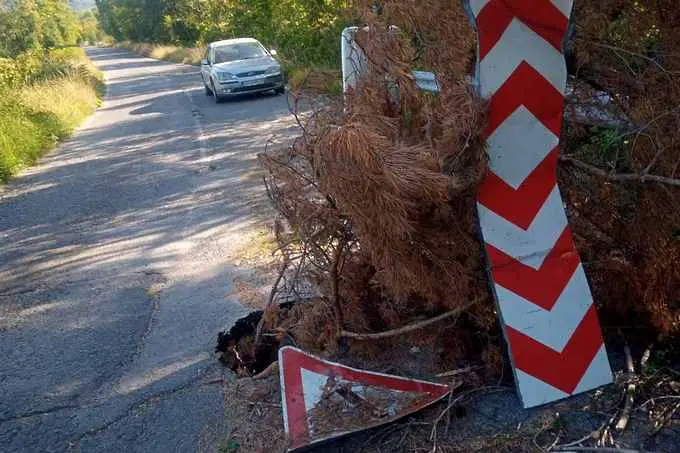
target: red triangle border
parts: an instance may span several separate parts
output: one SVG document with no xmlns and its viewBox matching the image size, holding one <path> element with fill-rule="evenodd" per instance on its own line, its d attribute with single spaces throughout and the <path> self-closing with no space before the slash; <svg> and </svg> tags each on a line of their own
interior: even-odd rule
<svg viewBox="0 0 680 453">
<path fill-rule="evenodd" d="M 314 440 L 310 439 L 302 386 L 301 368 L 328 376 L 338 376 L 344 380 L 382 387 L 400 391 L 427 393 L 431 398 L 410 409 L 409 414 L 422 409 L 442 399 L 450 393 L 450 389 L 448 385 L 413 379 L 358 369 L 321 359 L 292 346 L 285 346 L 279 350 L 279 368 L 281 387 L 283 416 L 287 434 L 291 442 L 289 452 L 326 439 Z M 390 385 L 385 385 L 387 381 Z"/>
</svg>

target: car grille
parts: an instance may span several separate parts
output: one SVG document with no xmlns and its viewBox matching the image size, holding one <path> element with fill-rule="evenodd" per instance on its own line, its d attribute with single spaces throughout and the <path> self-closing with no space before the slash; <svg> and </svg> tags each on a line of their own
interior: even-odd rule
<svg viewBox="0 0 680 453">
<path fill-rule="evenodd" d="M 235 88 L 230 92 L 235 93 L 244 93 L 250 91 L 260 90 L 271 89 L 275 88 L 276 84 L 272 83 L 265 83 L 267 84 L 255 85 L 257 86 L 241 87 Z"/>
<path fill-rule="evenodd" d="M 243 77 L 248 77 L 261 75 L 265 74 L 266 71 L 262 70 L 258 71 L 250 71 L 238 73 L 235 75 L 240 78 Z"/>
</svg>

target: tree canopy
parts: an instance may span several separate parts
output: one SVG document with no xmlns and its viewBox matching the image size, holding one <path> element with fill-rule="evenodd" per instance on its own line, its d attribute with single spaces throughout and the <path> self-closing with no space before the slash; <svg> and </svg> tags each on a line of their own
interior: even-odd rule
<svg viewBox="0 0 680 453">
<path fill-rule="evenodd" d="M 337 39 L 345 23 L 344 12 L 349 6 L 348 0 L 96 0 L 103 30 L 118 40 L 171 43 L 191 46 L 215 40 L 246 36 L 254 37 L 266 44 L 284 49 L 290 59 L 321 63 L 335 63 L 337 59 Z"/>
<path fill-rule="evenodd" d="M 0 57 L 11 58 L 30 51 L 76 45 L 84 39 L 93 40 L 98 36 L 96 19 L 91 13 L 87 13 L 81 18 L 70 8 L 67 0 L 0 0 Z M 88 31 L 86 37 L 83 31 L 86 27 Z"/>
</svg>

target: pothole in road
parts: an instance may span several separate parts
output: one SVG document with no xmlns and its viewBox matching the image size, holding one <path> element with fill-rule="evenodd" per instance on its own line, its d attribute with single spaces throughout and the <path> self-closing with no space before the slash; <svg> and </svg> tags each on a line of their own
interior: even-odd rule
<svg viewBox="0 0 680 453">
<path fill-rule="evenodd" d="M 242 318 L 238 319 L 230 329 L 218 333 L 216 351 L 219 355 L 219 360 L 233 371 L 240 377 L 250 377 L 255 376 L 267 369 L 270 365 L 278 360 L 278 351 L 280 347 L 291 343 L 291 339 L 281 332 L 273 333 L 266 332 L 262 334 L 260 343 L 256 348 L 255 341 L 257 327 L 265 314 L 265 310 L 256 310 Z M 278 310 L 271 312 L 267 316 L 287 317 L 296 302 L 285 302 L 278 306 Z"/>
</svg>

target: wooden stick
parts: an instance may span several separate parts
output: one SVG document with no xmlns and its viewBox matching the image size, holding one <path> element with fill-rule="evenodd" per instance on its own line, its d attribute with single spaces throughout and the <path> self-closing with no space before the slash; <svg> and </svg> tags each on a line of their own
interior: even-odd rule
<svg viewBox="0 0 680 453">
<path fill-rule="evenodd" d="M 446 372 L 438 374 L 435 376 L 439 378 L 453 377 L 461 374 L 465 374 L 473 371 L 482 367 L 479 366 L 471 366 Z"/>
<path fill-rule="evenodd" d="M 662 419 L 658 425 L 650 435 L 649 438 L 655 437 L 667 424 L 673 417 L 680 407 L 680 403 L 677 403 Z"/>
<path fill-rule="evenodd" d="M 577 440 L 563 444 L 558 445 L 558 446 L 554 448 L 563 449 L 570 447 L 576 446 L 586 441 L 591 438 L 596 439 L 600 436 L 603 430 L 611 422 L 605 421 L 599 428 L 593 431 L 587 435 Z"/>
<path fill-rule="evenodd" d="M 605 49 L 617 52 L 622 52 L 632 56 L 640 58 L 649 62 L 656 66 L 666 75 L 670 77 L 669 71 L 665 68 L 656 60 L 645 55 L 635 52 L 619 47 L 613 46 L 603 43 L 597 42 L 593 42 L 594 45 Z"/>
<path fill-rule="evenodd" d="M 636 386 L 634 380 L 627 385 L 625 404 L 621 415 L 615 427 L 618 431 L 622 431 L 626 428 L 633 409 Z M 624 348 L 624 350 L 626 357 L 627 369 L 629 373 L 634 376 L 635 372 L 634 365 L 629 345 L 626 341 Z"/>
<path fill-rule="evenodd" d="M 254 348 L 256 351 L 260 344 L 262 336 L 267 311 L 273 304 L 275 296 L 278 291 L 278 287 L 282 279 L 289 264 L 289 260 L 284 257 L 284 261 L 281 268 L 276 280 L 272 288 L 266 305 L 263 311 L 262 317 L 258 323 L 254 339 Z"/>
<path fill-rule="evenodd" d="M 484 299 L 480 298 L 456 309 L 433 318 L 415 323 L 399 328 L 387 331 L 376 333 L 356 333 L 344 330 L 340 333 L 342 337 L 358 340 L 369 340 L 382 339 L 404 334 L 427 327 L 431 325 L 453 317 L 458 316 L 463 312 L 467 310 L 473 305 Z"/>
<path fill-rule="evenodd" d="M 552 450 L 557 452 L 561 451 L 566 452 L 584 452 L 607 453 L 645 453 L 639 450 L 626 449 L 610 448 L 583 447 L 569 447 L 565 449 Z"/>
<path fill-rule="evenodd" d="M 344 316 L 340 300 L 339 289 L 339 273 L 340 263 L 345 245 L 345 240 L 340 239 L 336 249 L 335 254 L 330 273 L 331 274 L 332 294 L 333 311 L 334 311 L 336 323 L 336 331 L 341 337 L 344 327 Z"/>
<path fill-rule="evenodd" d="M 259 373 L 253 376 L 254 381 L 255 380 L 260 380 L 273 375 L 277 374 L 279 370 L 278 365 L 278 361 L 272 362 L 269 366 Z"/>
<path fill-rule="evenodd" d="M 617 174 L 609 173 L 599 168 L 581 161 L 570 156 L 560 156 L 560 160 L 571 164 L 578 168 L 605 179 L 614 182 L 639 182 L 643 183 L 648 182 L 656 182 L 668 185 L 680 187 L 680 179 L 677 179 L 654 175 L 640 174 L 636 174 L 632 173 L 628 174 Z"/>
<path fill-rule="evenodd" d="M 640 363 L 641 373 L 644 373 L 646 371 L 648 362 L 651 357 L 651 355 L 653 347 L 653 343 L 650 343 L 644 352 L 641 358 Z"/>
</svg>

